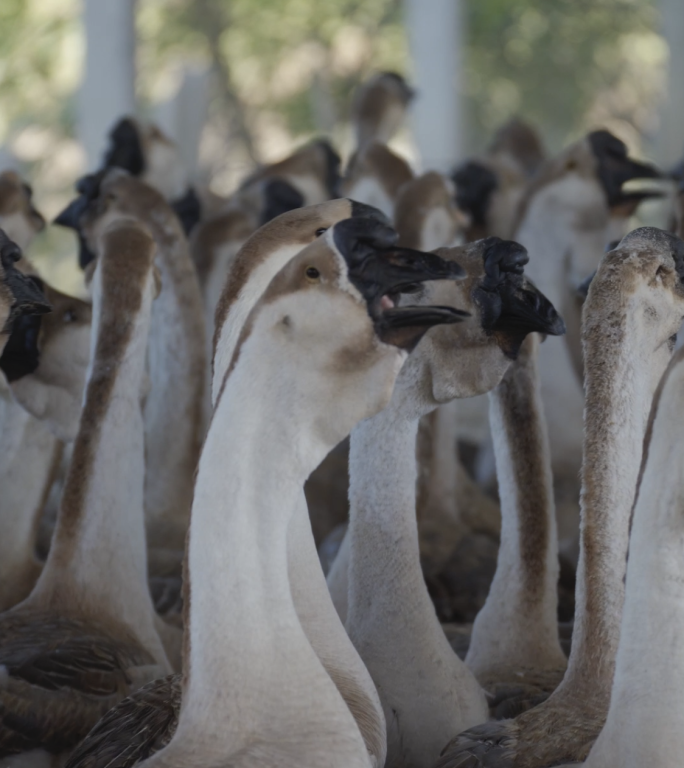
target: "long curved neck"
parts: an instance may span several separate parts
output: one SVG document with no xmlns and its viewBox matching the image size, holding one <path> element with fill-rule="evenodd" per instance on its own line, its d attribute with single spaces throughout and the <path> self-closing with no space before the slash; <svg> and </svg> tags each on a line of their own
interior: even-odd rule
<svg viewBox="0 0 684 768">
<path fill-rule="evenodd" d="M 146 463 L 156 470 L 145 474 L 145 505 L 150 545 L 182 549 L 191 506 L 194 480 L 202 439 L 204 384 L 206 352 L 203 308 L 199 286 L 186 241 L 178 232 L 177 238 L 156 233 L 158 253 L 156 263 L 160 270 L 163 289 L 154 304 L 148 354 L 151 389 L 145 405 Z"/>
<path fill-rule="evenodd" d="M 684 368 L 681 355 L 670 370 L 658 405 L 645 469 L 635 507 L 629 547 L 624 608 L 610 707 L 605 726 L 588 759 L 586 766 L 602 766 L 610 763 L 633 768 L 644 765 L 677 765 L 681 760 L 684 741 L 681 725 L 684 697 L 681 681 L 684 675 L 684 658 L 677 652 L 684 627 L 684 572 L 682 554 L 682 501 L 684 497 L 681 416 L 684 405 Z"/>
<path fill-rule="evenodd" d="M 585 432 L 582 474 L 580 553 L 577 575 L 575 622 L 568 670 L 562 686 L 603 695 L 607 705 L 620 631 L 630 518 L 642 456 L 642 448 L 648 416 L 655 389 L 666 363 L 658 363 L 649 344 L 640 344 L 639 307 L 629 304 L 609 312 L 605 306 L 600 313 L 585 306 L 583 337 L 585 368 Z"/>
<path fill-rule="evenodd" d="M 37 528 L 51 482 L 54 478 L 55 465 L 61 456 L 61 445 L 42 423 L 34 418 L 9 396 L 5 404 L 5 415 L 0 433 L 0 486 L 2 490 L 0 505 L 0 527 L 3 532 L 0 538 L 0 611 L 7 610 L 29 594 L 40 572 L 40 567 L 35 555 L 35 549 Z"/>
<path fill-rule="evenodd" d="M 566 662 L 558 640 L 556 587 L 558 576 L 557 539 L 549 450 L 536 365 L 539 340 L 535 333 L 528 337 L 517 360 L 490 395 L 490 423 L 493 437 L 502 517 L 501 542 L 495 575 L 485 604 L 475 620 L 467 660 L 468 665 L 478 674 L 496 668 L 561 668 Z"/>
<path fill-rule="evenodd" d="M 47 607 L 61 606 L 66 610 L 88 611 L 134 628 L 150 624 L 153 611 L 147 585 L 147 569 L 143 506 L 143 488 L 145 464 L 143 424 L 140 401 L 152 304 L 151 290 L 142 286 L 126 285 L 127 295 L 137 290 L 142 293 L 137 308 L 115 312 L 121 289 L 115 281 L 94 280 L 92 349 L 83 410 L 48 560 L 38 583 L 29 600 L 42 602 Z"/>
<path fill-rule="evenodd" d="M 347 621 L 347 629 L 363 624 L 365 617 L 365 601 L 370 585 L 391 584 L 391 589 L 374 589 L 373 603 L 377 610 L 384 610 L 395 604 L 403 604 L 412 616 L 423 614 L 431 623 L 436 621 L 434 610 L 425 586 L 420 566 L 416 510 L 416 445 L 418 418 L 404 418 L 397 408 L 391 404 L 377 415 L 360 423 L 352 432 L 350 443 L 350 528 L 349 603 Z M 388 549 L 388 541 L 392 541 L 392 548 Z"/>
<path fill-rule="evenodd" d="M 280 392 L 273 392 L 273 377 L 256 375 L 243 350 L 241 362 L 231 374 L 217 405 L 200 461 L 188 543 L 189 591 L 189 626 L 186 630 L 186 676 L 177 747 L 182 749 L 187 736 L 193 744 L 207 745 L 207 734 L 217 755 L 255 748 L 254 743 L 295 740 L 295 748 L 305 755 L 320 728 L 336 727 L 350 765 L 368 765 L 368 758 L 359 729 L 309 644 L 294 606 L 288 574 L 288 532 L 293 511 L 302 500 L 303 481 L 330 448 L 312 435 L 310 420 L 281 381 Z M 259 403 L 259 407 L 246 407 L 245 403 Z M 329 764 L 341 765 L 336 756 Z"/>
</svg>

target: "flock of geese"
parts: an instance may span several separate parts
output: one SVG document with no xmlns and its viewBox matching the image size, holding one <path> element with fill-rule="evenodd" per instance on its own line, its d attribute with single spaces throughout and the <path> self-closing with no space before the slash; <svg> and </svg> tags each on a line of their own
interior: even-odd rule
<svg viewBox="0 0 684 768">
<path fill-rule="evenodd" d="M 380 73 L 358 88 L 351 110 L 357 145 L 342 175 L 339 156 L 327 141 L 316 141 L 253 174 L 226 200 L 190 183 L 174 144 L 156 128 L 125 117 L 112 129 L 101 169 L 77 181 L 77 196 L 54 223 L 74 229 L 90 302 L 64 295 L 42 279 L 25 254 L 45 221 L 33 205 L 31 188 L 12 170 L 0 174 L 0 530 L 0 766 L 99 768 L 210 766 L 238 768 L 543 768 L 582 764 L 590 768 L 677 768 L 684 753 L 684 516 L 684 355 L 674 349 L 684 310 L 684 198 L 675 198 L 671 231 L 628 225 L 640 202 L 663 191 L 624 184 L 666 175 L 628 156 L 625 145 L 608 131 L 597 130 L 550 158 L 534 130 L 517 119 L 502 128 L 483 155 L 461 163 L 449 177 L 431 170 L 419 175 L 387 145 L 403 121 L 414 92 L 396 73 Z M 500 542 L 493 581 L 472 625 L 457 629 L 468 651 L 460 658 L 439 619 L 425 578 L 428 560 L 447 560 L 462 532 L 490 529 Z M 340 486 L 339 465 L 329 461 L 348 437 L 348 526 L 333 532 L 339 548 L 325 577 L 303 486 L 315 469 L 332 497 Z M 491 439 L 468 470 L 456 445 L 464 399 L 488 393 Z M 575 562 L 575 606 L 570 652 L 558 622 L 559 560 Z M 484 493 L 496 475 L 497 502 Z"/>
</svg>

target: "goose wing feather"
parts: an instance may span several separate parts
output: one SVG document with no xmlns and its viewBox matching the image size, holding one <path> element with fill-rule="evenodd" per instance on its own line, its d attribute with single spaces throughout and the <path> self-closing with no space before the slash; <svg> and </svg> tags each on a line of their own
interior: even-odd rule
<svg viewBox="0 0 684 768">
<path fill-rule="evenodd" d="M 181 700 L 181 675 L 170 675 L 152 682 L 130 695 L 103 716 L 72 754 L 64 768 L 129 768 L 150 757 L 169 743 L 177 726 Z"/>
<path fill-rule="evenodd" d="M 114 640 L 109 633 L 93 624 L 73 619 L 48 615 L 26 615 L 21 612 L 5 614 L 0 624 L 0 756 L 21 752 L 40 747 L 54 753 L 70 748 L 82 738 L 101 716 L 125 696 L 134 685 L 153 676 L 157 668 L 150 655 L 131 640 Z"/>
</svg>

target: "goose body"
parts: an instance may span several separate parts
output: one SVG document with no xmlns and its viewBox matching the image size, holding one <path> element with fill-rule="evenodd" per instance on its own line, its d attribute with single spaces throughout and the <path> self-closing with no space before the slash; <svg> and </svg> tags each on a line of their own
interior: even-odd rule
<svg viewBox="0 0 684 768">
<path fill-rule="evenodd" d="M 154 625 L 151 601 L 147 588 L 143 517 L 143 427 L 140 398 L 152 301 L 156 288 L 153 272 L 154 241 L 131 221 L 113 222 L 98 231 L 95 242 L 99 256 L 93 277 L 94 320 L 92 350 L 85 401 L 50 554 L 38 581 L 28 598 L 0 616 L 0 664 L 5 672 L 0 690 L 0 752 L 4 756 L 40 749 L 56 755 L 74 746 L 105 711 L 133 689 L 169 670 L 167 658 Z"/>
</svg>

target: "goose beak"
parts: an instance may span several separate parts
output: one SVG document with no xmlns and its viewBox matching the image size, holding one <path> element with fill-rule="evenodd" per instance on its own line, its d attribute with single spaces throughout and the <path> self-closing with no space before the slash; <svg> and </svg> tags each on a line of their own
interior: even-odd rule
<svg viewBox="0 0 684 768">
<path fill-rule="evenodd" d="M 630 194 L 622 191 L 623 185 L 629 181 L 640 179 L 662 179 L 665 175 L 652 164 L 639 162 L 629 157 L 624 143 L 608 132 L 601 129 L 590 134 L 588 138 L 597 162 L 597 174 L 606 194 L 609 206 L 613 207 L 630 201 Z"/>
<path fill-rule="evenodd" d="M 395 302 L 399 294 L 415 292 L 423 282 L 444 279 L 455 280 L 465 276 L 464 270 L 454 262 L 445 260 L 435 254 L 395 247 L 397 233 L 390 227 L 376 219 L 347 219 L 335 225 L 331 234 L 335 245 L 347 262 L 349 278 L 365 299 L 379 337 L 384 342 L 411 351 L 431 326 L 458 322 L 470 314 L 450 307 L 428 306 L 397 307 Z"/>
<path fill-rule="evenodd" d="M 495 336 L 505 354 L 515 360 L 526 335 L 534 331 L 550 335 L 561 335 L 565 333 L 564 322 L 550 301 L 523 274 L 524 266 L 529 260 L 526 249 L 517 243 L 493 237 L 484 241 L 484 258 L 485 275 L 473 292 L 473 297 L 482 312 L 482 328 Z"/>
<path fill-rule="evenodd" d="M 68 205 L 54 220 L 55 224 L 75 230 L 79 241 L 79 265 L 82 270 L 97 257 L 89 248 L 81 231 L 81 221 L 83 216 L 99 195 L 101 181 L 105 173 L 101 171 L 95 174 L 86 175 L 78 180 L 76 187 L 79 196 Z"/>
</svg>

